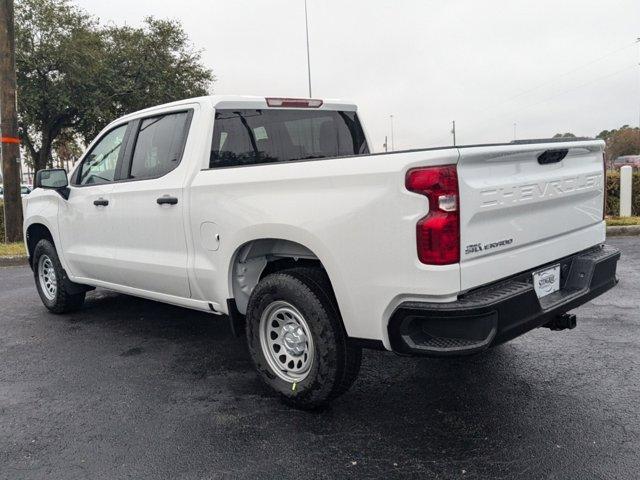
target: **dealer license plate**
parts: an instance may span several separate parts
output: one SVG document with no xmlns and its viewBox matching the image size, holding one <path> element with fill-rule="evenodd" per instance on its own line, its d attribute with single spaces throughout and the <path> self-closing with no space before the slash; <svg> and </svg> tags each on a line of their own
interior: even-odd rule
<svg viewBox="0 0 640 480">
<path fill-rule="evenodd" d="M 533 277 L 534 288 L 539 298 L 541 298 L 560 290 L 560 265 L 558 264 L 553 266 L 534 272 Z"/>
</svg>

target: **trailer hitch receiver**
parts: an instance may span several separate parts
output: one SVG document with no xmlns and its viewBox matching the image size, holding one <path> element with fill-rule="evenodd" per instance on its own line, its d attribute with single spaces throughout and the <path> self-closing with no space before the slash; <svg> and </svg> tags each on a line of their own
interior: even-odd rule
<svg viewBox="0 0 640 480">
<path fill-rule="evenodd" d="M 577 319 L 575 314 L 564 313 L 555 317 L 550 321 L 542 326 L 545 328 L 548 328 L 553 331 L 559 331 L 567 329 L 572 329 L 576 327 L 577 323 Z"/>
</svg>

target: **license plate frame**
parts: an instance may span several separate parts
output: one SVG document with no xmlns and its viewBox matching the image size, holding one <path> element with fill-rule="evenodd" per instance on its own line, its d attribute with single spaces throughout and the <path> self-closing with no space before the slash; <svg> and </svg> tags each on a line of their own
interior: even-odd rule
<svg viewBox="0 0 640 480">
<path fill-rule="evenodd" d="M 560 290 L 560 264 L 556 264 L 533 272 L 532 275 L 533 285 L 536 293 L 539 299 L 543 298 Z"/>
</svg>

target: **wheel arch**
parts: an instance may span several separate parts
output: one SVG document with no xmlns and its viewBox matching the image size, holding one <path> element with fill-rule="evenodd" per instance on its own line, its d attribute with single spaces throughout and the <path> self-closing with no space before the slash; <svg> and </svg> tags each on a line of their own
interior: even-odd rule
<svg viewBox="0 0 640 480">
<path fill-rule="evenodd" d="M 32 260 L 35 248 L 39 241 L 45 239 L 50 240 L 54 247 L 58 250 L 55 239 L 49 226 L 44 223 L 46 222 L 34 221 L 27 226 L 25 230 L 25 242 L 29 259 L 29 263 L 32 267 Z"/>
<path fill-rule="evenodd" d="M 229 267 L 229 290 L 233 296 L 238 312 L 245 315 L 249 298 L 253 290 L 259 281 L 267 275 L 279 271 L 298 266 L 316 266 L 325 270 L 332 285 L 332 275 L 328 270 L 326 264 L 316 252 L 299 242 L 284 238 L 269 237 L 248 240 L 238 247 L 232 256 Z"/>
</svg>

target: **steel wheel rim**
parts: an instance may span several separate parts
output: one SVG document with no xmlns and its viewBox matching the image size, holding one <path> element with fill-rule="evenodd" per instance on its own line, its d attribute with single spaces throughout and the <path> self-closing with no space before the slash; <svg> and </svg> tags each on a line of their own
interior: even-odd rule
<svg viewBox="0 0 640 480">
<path fill-rule="evenodd" d="M 55 300 L 57 292 L 57 280 L 54 266 L 52 260 L 47 255 L 43 255 L 39 258 L 38 265 L 38 276 L 41 289 L 46 298 L 51 301 Z"/>
<path fill-rule="evenodd" d="M 259 329 L 260 333 L 260 341 L 263 354 L 272 370 L 278 377 L 290 383 L 296 383 L 305 379 L 308 375 L 314 360 L 315 349 L 309 326 L 301 313 L 293 305 L 281 300 L 273 302 L 265 308 L 261 316 Z"/>
</svg>

